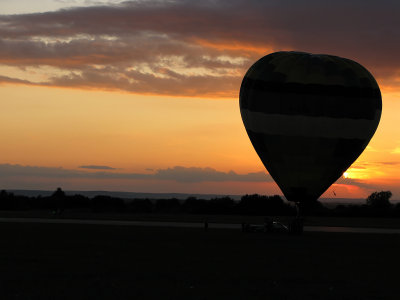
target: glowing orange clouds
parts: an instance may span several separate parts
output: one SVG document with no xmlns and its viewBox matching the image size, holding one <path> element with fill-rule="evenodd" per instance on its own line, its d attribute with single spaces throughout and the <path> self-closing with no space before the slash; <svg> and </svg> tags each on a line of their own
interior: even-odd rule
<svg viewBox="0 0 400 300">
<path fill-rule="evenodd" d="M 140 94 L 218 97 L 236 97 L 242 76 L 251 64 L 263 55 L 276 50 L 297 50 L 321 53 L 334 54 L 356 60 L 368 67 L 384 86 L 398 86 L 398 76 L 400 68 L 397 58 L 400 46 L 392 29 L 400 21 L 391 13 L 399 9 L 397 2 L 386 6 L 380 6 L 369 3 L 356 4 L 341 0 L 329 6 L 329 10 L 323 5 L 310 0 L 300 3 L 292 3 L 289 7 L 280 1 L 235 1 L 191 2 L 179 1 L 168 2 L 151 1 L 139 2 L 125 2 L 119 5 L 83 7 L 35 14 L 0 16 L 0 65 L 16 67 L 25 70 L 27 74 L 8 73 L 0 70 L 0 82 L 21 82 L 51 86 L 91 89 L 117 90 Z M 28 74 L 33 71 L 44 75 L 40 82 L 31 80 Z M 53 67 L 56 71 L 49 75 L 42 71 L 42 67 Z M 337 15 L 341 15 L 341 22 L 337 22 Z M 377 14 L 382 17 L 375 24 Z"/>
</svg>

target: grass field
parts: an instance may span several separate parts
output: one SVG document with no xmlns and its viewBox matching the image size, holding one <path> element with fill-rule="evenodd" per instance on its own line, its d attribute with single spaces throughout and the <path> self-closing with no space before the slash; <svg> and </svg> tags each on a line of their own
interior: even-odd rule
<svg viewBox="0 0 400 300">
<path fill-rule="evenodd" d="M 300 237 L 280 234 L 247 234 L 234 230 L 211 229 L 207 232 L 200 229 L 93 225 L 6 223 L 0 223 L 1 246 L 0 251 L 0 299 L 399 299 L 400 289 L 398 278 L 400 271 L 400 235 L 313 233 L 306 233 Z"/>
<path fill-rule="evenodd" d="M 15 217 L 22 218 L 53 218 L 101 220 L 117 220 L 140 221 L 149 221 L 184 222 L 194 222 L 201 223 L 207 220 L 212 227 L 212 223 L 226 223 L 239 224 L 243 222 L 257 224 L 264 224 L 264 216 L 221 215 L 180 214 L 167 214 L 151 213 L 147 214 L 127 213 L 105 213 L 107 212 L 100 213 L 84 212 L 77 210 L 67 210 L 61 217 L 52 215 L 49 210 L 38 210 L 36 211 L 0 211 L 0 217 L 11 218 Z M 326 217 L 306 216 L 304 219 L 304 225 L 309 226 L 333 226 L 356 227 L 387 228 L 393 228 L 400 229 L 400 218 L 385 218 L 371 217 L 367 218 L 361 217 Z M 273 219 L 281 222 L 287 224 L 293 220 L 294 216 L 284 216 L 282 217 L 273 217 Z"/>
</svg>

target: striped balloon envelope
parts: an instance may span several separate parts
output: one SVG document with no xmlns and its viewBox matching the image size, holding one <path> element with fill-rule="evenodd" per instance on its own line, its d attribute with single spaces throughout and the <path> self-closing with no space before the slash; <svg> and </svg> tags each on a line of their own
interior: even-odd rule
<svg viewBox="0 0 400 300">
<path fill-rule="evenodd" d="M 351 60 L 331 55 L 317 55 L 301 52 L 277 52 L 265 56 L 252 65 L 243 79 L 240 91 L 240 110 L 247 133 L 257 153 L 268 171 L 289 201 L 304 202 L 317 200 L 346 170 L 356 160 L 366 147 L 376 130 L 380 120 L 382 105 L 380 89 L 374 77 L 361 65 Z"/>
</svg>

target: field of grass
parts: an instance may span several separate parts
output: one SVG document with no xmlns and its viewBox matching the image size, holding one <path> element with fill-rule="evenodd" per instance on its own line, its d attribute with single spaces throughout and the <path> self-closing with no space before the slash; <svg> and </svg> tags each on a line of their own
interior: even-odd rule
<svg viewBox="0 0 400 300">
<path fill-rule="evenodd" d="M 0 211 L 0 218 L 4 217 L 9 218 L 15 217 L 30 218 L 54 218 L 77 219 L 124 220 L 139 221 L 192 222 L 201 222 L 208 221 L 212 227 L 212 223 L 229 223 L 236 224 L 247 223 L 260 224 L 264 223 L 264 216 L 219 215 L 180 214 L 164 214 L 154 213 L 144 214 L 122 213 L 100 213 L 84 212 L 77 210 L 66 210 L 62 216 L 55 216 L 51 214 L 49 210 L 39 210 L 35 211 Z M 304 216 L 304 226 L 333 226 L 356 227 L 385 228 L 393 228 L 400 229 L 400 218 L 387 218 L 371 217 L 367 218 L 361 217 L 328 217 Z M 293 220 L 294 216 L 284 216 L 280 217 L 272 217 L 273 219 L 286 224 Z"/>
<path fill-rule="evenodd" d="M 0 299 L 399 299 L 400 291 L 398 276 L 400 269 L 400 235 L 324 233 L 306 233 L 300 237 L 278 234 L 243 233 L 238 230 L 211 229 L 206 232 L 200 229 L 94 225 L 7 223 L 0 223 L 1 246 L 0 251 Z"/>
</svg>

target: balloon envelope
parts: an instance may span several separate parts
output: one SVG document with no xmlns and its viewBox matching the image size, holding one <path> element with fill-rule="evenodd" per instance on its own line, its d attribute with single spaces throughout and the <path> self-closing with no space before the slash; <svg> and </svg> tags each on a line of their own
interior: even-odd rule
<svg viewBox="0 0 400 300">
<path fill-rule="evenodd" d="M 287 199 L 291 201 L 300 202 L 317 200 L 344 172 L 361 154 L 374 134 L 379 123 L 382 107 L 381 95 L 378 84 L 370 73 L 359 64 L 351 60 L 329 55 L 316 55 L 300 52 L 276 52 L 263 57 L 250 67 L 243 80 L 240 91 L 240 109 L 245 128 L 254 147 L 266 168 L 278 185 Z"/>
</svg>

